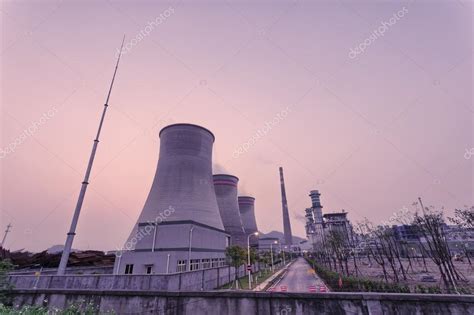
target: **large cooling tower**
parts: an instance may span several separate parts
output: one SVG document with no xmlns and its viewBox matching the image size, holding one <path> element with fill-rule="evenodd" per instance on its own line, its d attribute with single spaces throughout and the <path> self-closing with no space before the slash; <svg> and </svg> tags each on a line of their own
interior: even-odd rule
<svg viewBox="0 0 474 315">
<path fill-rule="evenodd" d="M 230 235 L 224 231 L 215 193 L 212 174 L 212 152 L 214 136 L 210 131 L 200 126 L 189 124 L 174 124 L 160 130 L 160 151 L 158 165 L 150 192 L 137 222 L 125 246 L 123 255 L 116 259 L 115 273 L 153 273 L 176 272 L 206 268 L 223 264 L 225 257 L 225 249 L 228 245 Z"/>
<path fill-rule="evenodd" d="M 224 174 L 217 174 L 213 176 L 214 182 L 214 186 L 218 204 L 225 231 L 231 235 L 231 245 L 247 246 L 246 241 L 246 236 L 239 209 L 239 205 L 237 195 L 238 190 L 237 188 L 239 179 L 235 176 Z"/>
<path fill-rule="evenodd" d="M 247 236 L 254 233 L 258 231 L 255 215 L 255 198 L 248 196 L 239 196 L 238 198 L 239 208 L 242 220 L 243 225 Z M 258 237 L 254 236 L 250 236 L 250 242 L 251 246 L 258 246 Z"/>
<path fill-rule="evenodd" d="M 220 215 L 213 184 L 212 171 L 212 151 L 214 136 L 210 131 L 200 126 L 188 124 L 175 124 L 163 128 L 160 132 L 160 154 L 156 174 L 150 192 L 138 221 L 142 222 L 153 221 L 159 213 L 170 206 L 176 209 L 165 221 L 193 220 L 219 229 L 224 228 Z"/>
</svg>

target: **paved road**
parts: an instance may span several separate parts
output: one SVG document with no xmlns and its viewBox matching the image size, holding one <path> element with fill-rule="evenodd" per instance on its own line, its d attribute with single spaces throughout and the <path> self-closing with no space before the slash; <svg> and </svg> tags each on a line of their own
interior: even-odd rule
<svg viewBox="0 0 474 315">
<path fill-rule="evenodd" d="M 325 287 L 324 282 L 320 278 L 315 275 L 313 270 L 304 258 L 300 257 L 289 267 L 288 271 L 281 281 L 277 284 L 273 290 L 276 292 L 295 292 L 320 292 L 320 287 L 323 286 Z"/>
</svg>

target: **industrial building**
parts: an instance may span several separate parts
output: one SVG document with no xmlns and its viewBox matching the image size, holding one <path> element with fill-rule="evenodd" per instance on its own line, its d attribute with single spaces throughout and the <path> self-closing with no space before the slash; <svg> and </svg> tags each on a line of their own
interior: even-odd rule
<svg viewBox="0 0 474 315">
<path fill-rule="evenodd" d="M 324 245 L 323 242 L 324 224 L 322 212 L 322 207 L 320 199 L 320 194 L 318 190 L 312 190 L 309 195 L 311 198 L 312 203 L 312 207 L 305 210 L 306 214 L 306 233 L 309 240 L 312 245 L 313 243 L 313 248 L 320 248 Z"/>
<path fill-rule="evenodd" d="M 327 213 L 323 215 L 324 225 L 324 233 L 327 234 L 333 231 L 338 233 L 343 236 L 345 240 L 348 244 L 352 242 L 353 236 L 353 231 L 352 226 L 350 222 L 347 217 L 347 213 L 344 209 L 340 212 Z"/>
<path fill-rule="evenodd" d="M 269 237 L 263 236 L 265 237 L 260 237 L 258 243 L 258 248 L 259 252 L 265 252 L 272 251 L 275 253 L 279 253 L 282 248 L 282 244 L 279 238 L 275 237 Z"/>
<path fill-rule="evenodd" d="M 318 251 L 323 249 L 327 245 L 326 240 L 329 234 L 333 231 L 342 234 L 347 243 L 348 244 L 353 243 L 354 237 L 352 226 L 347 217 L 347 212 L 343 210 L 340 212 L 334 212 L 323 214 L 322 210 L 323 206 L 321 205 L 320 194 L 318 190 L 312 190 L 309 195 L 311 197 L 312 207 L 305 209 L 306 225 L 306 233 L 309 241 L 312 245 L 313 250 Z"/>
<path fill-rule="evenodd" d="M 213 176 L 215 192 L 220 213 L 223 223 L 225 231 L 230 234 L 230 245 L 237 245 L 245 248 L 247 245 L 247 236 L 244 229 L 239 209 L 238 194 L 238 183 L 239 179 L 235 176 L 226 174 L 217 174 Z"/>
<path fill-rule="evenodd" d="M 160 153 L 155 176 L 149 194 L 142 211 L 122 251 L 118 253 L 114 268 L 114 274 L 135 274 L 180 272 L 225 265 L 225 249 L 229 245 L 231 235 L 225 231 L 219 210 L 214 187 L 212 171 L 212 151 L 215 138 L 210 131 L 200 126 L 189 124 L 174 124 L 160 130 Z"/>
</svg>

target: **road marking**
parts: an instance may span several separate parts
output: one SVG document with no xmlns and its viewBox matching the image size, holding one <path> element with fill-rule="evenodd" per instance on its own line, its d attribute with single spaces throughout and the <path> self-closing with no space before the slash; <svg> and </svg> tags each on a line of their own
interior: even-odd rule
<svg viewBox="0 0 474 315">
<path fill-rule="evenodd" d="M 287 286 L 281 286 L 280 289 L 281 292 L 287 292 Z"/>
<path fill-rule="evenodd" d="M 314 293 L 318 292 L 317 291 L 316 286 L 314 285 L 312 285 L 308 287 L 309 291 L 309 292 Z"/>
<path fill-rule="evenodd" d="M 320 290 L 318 291 L 323 292 L 327 292 L 327 290 L 326 286 L 322 285 L 320 286 Z"/>
</svg>

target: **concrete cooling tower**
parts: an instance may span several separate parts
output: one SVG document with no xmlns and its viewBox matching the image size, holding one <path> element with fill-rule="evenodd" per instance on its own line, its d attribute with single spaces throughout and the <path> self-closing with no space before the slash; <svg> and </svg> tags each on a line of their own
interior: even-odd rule
<svg viewBox="0 0 474 315">
<path fill-rule="evenodd" d="M 116 274 L 170 273 L 201 269 L 223 265 L 225 261 L 225 249 L 228 245 L 230 236 L 225 231 L 220 215 L 213 183 L 212 170 L 212 152 L 214 136 L 210 131 L 200 126 L 189 124 L 174 124 L 160 130 L 160 151 L 157 169 L 150 192 L 136 224 L 121 254 L 116 260 L 114 269 Z"/>
<path fill-rule="evenodd" d="M 239 208 L 241 216 L 244 229 L 247 236 L 254 233 L 258 231 L 255 215 L 255 198 L 248 196 L 239 196 L 238 198 Z M 254 247 L 258 247 L 258 236 L 250 236 L 250 245 Z"/>
<path fill-rule="evenodd" d="M 238 178 L 234 176 L 225 174 L 217 174 L 213 176 L 214 182 L 214 186 L 220 213 L 224 226 L 225 231 L 231 235 L 230 244 L 232 245 L 238 245 L 245 248 L 247 246 L 246 235 L 243 226 L 239 209 L 238 196 Z"/>
</svg>

